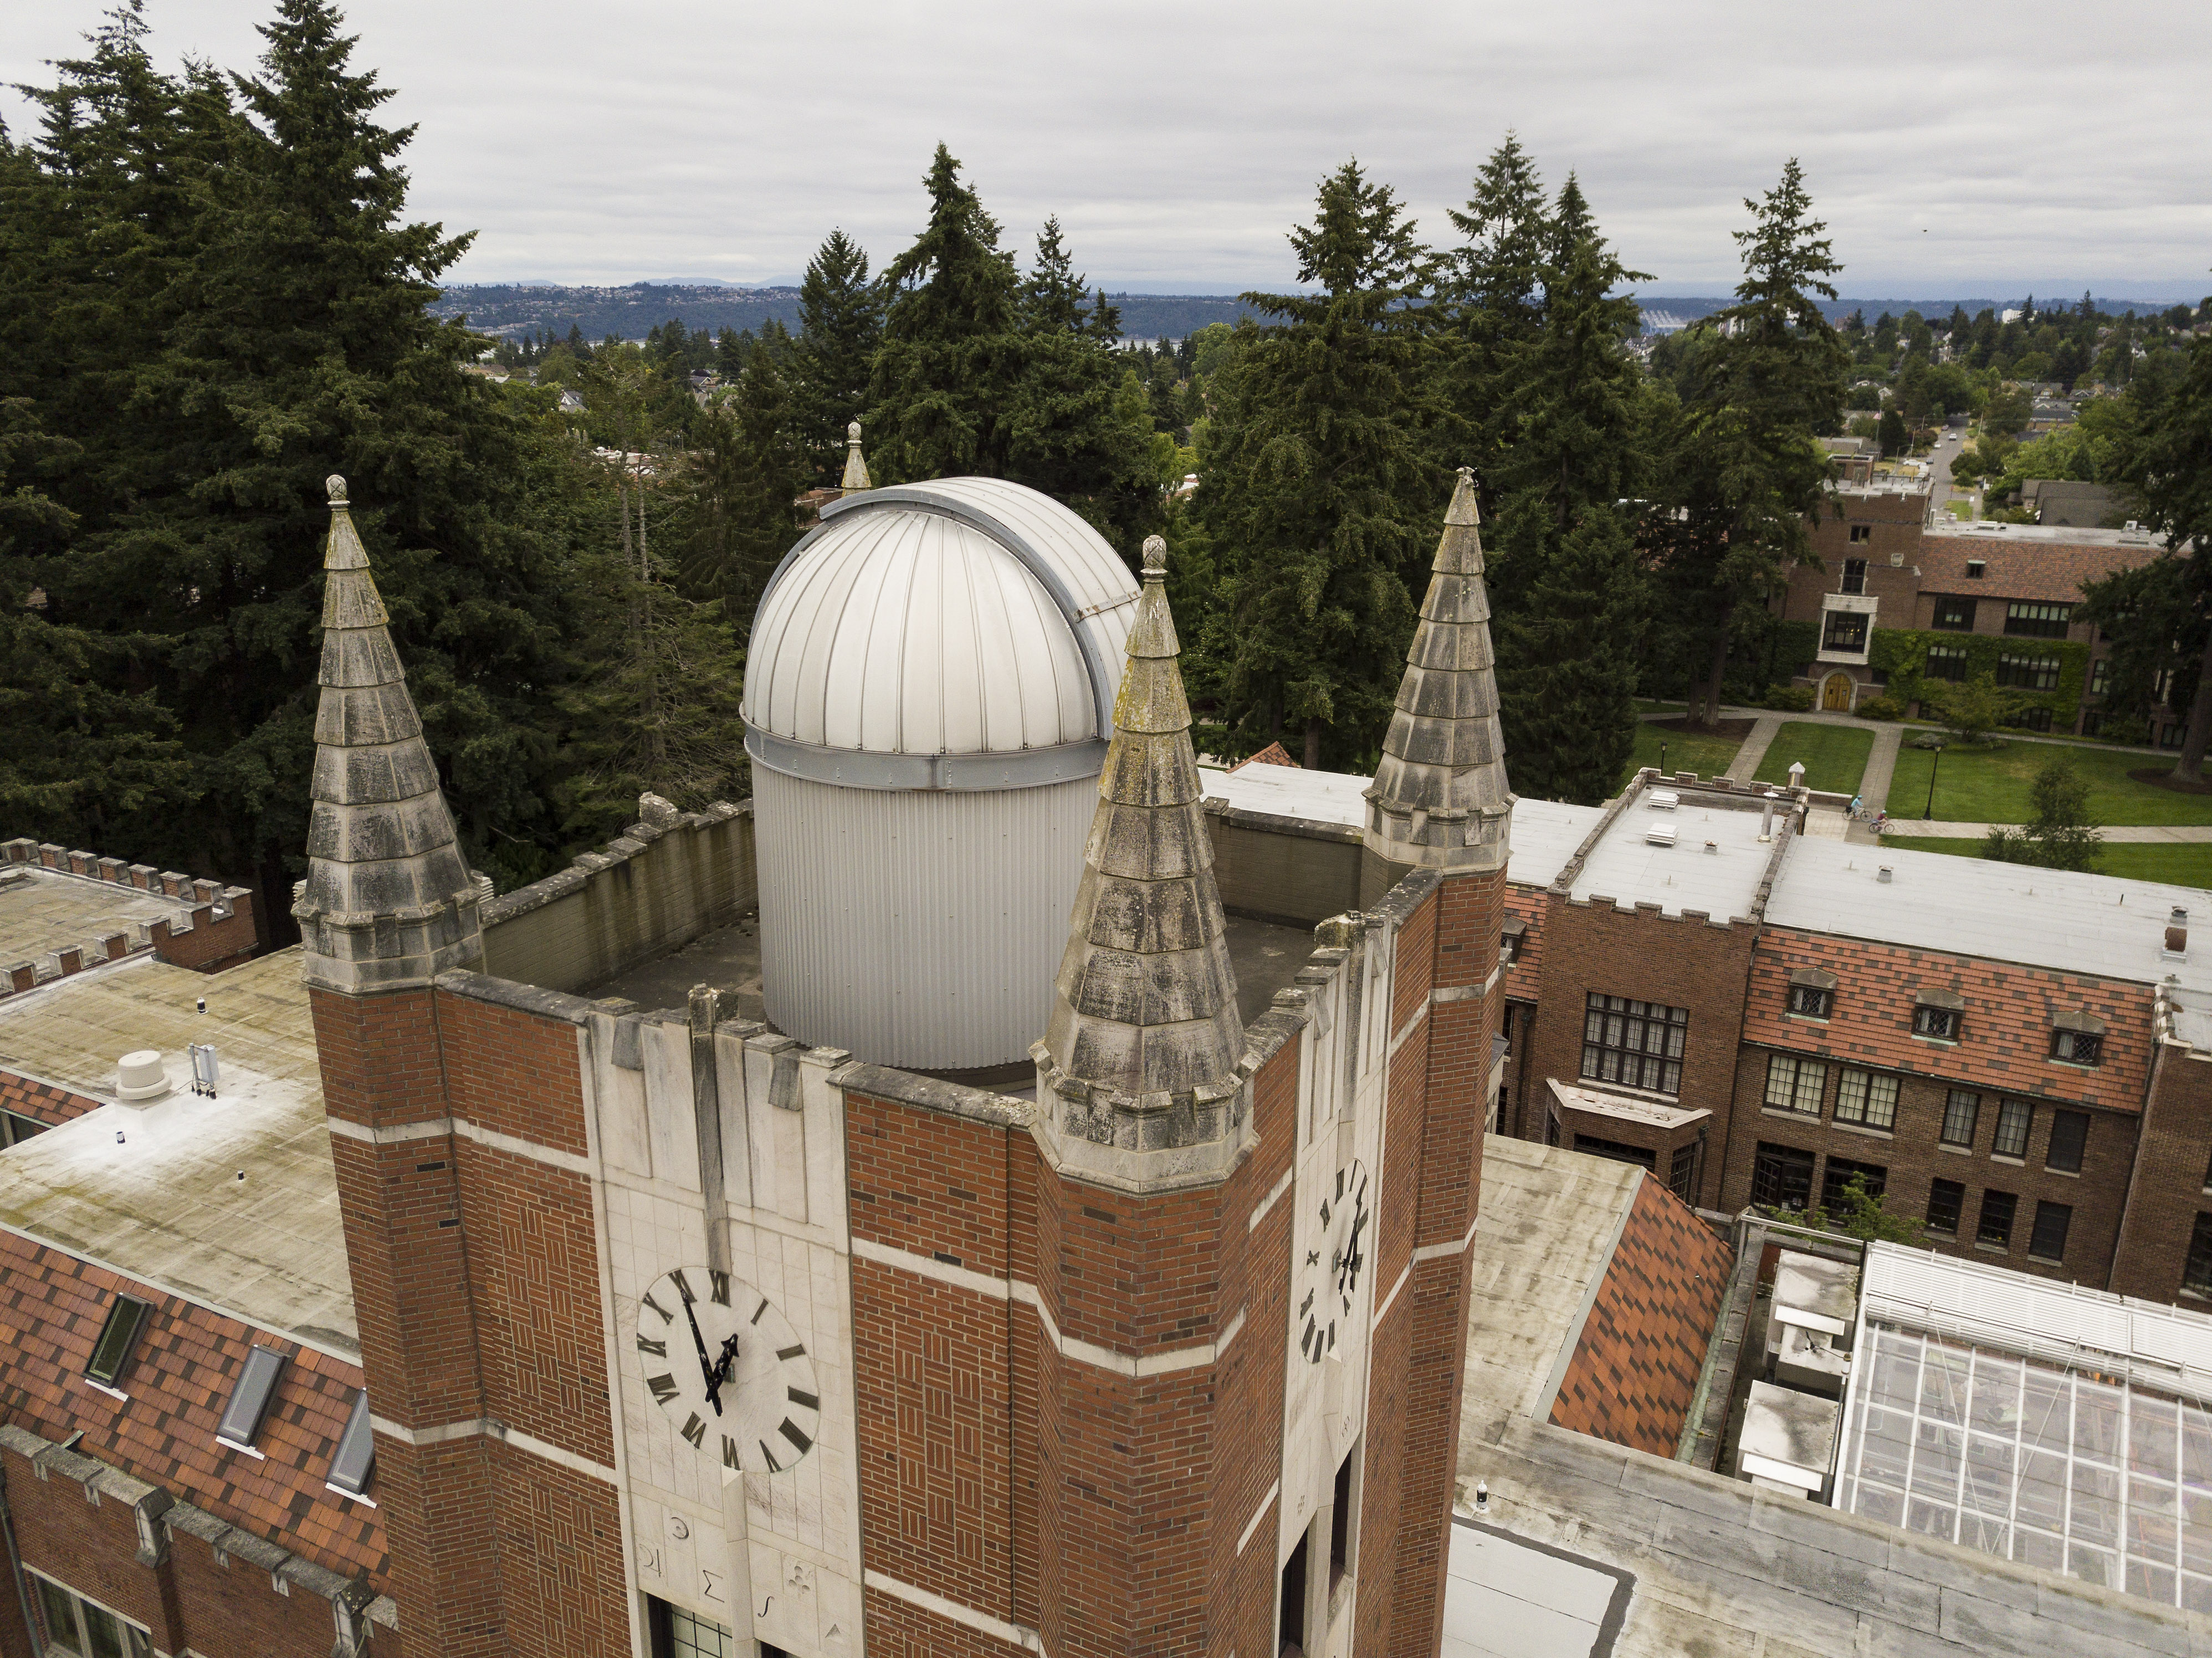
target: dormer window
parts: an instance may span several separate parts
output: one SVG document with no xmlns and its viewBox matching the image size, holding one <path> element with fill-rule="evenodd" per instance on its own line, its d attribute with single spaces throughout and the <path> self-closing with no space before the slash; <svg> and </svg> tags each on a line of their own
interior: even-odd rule
<svg viewBox="0 0 2212 1658">
<path fill-rule="evenodd" d="M 1981 560 L 1970 560 L 1966 562 L 1966 573 L 1968 579 L 1976 580 L 1984 579 L 1985 574 L 1985 562 Z"/>
<path fill-rule="evenodd" d="M 1911 1029 L 1915 1035 L 1942 1041 L 1955 1042 L 1960 1039 L 1963 1024 L 1964 999 L 1956 993 L 1942 987 L 1924 987 L 1917 993 Z"/>
<path fill-rule="evenodd" d="M 1512 966 L 1520 960 L 1527 929 L 1526 922 L 1516 919 L 1506 921 L 1502 929 L 1499 954 L 1500 966 Z"/>
<path fill-rule="evenodd" d="M 1790 973 L 1786 1004 L 1789 1014 L 1802 1017 L 1826 1020 L 1831 1016 L 1838 981 L 1836 975 L 1817 969 L 1798 968 Z"/>
<path fill-rule="evenodd" d="M 2075 1011 L 2059 1014 L 2053 1021 L 2050 1053 L 2052 1059 L 2066 1063 L 2083 1066 L 2095 1066 L 2100 1063 L 2104 1026 L 2101 1021 L 2084 1012 Z"/>
</svg>

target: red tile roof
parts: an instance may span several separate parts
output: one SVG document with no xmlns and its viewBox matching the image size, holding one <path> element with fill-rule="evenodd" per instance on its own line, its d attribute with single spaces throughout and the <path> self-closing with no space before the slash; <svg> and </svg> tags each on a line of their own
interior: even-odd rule
<svg viewBox="0 0 2212 1658">
<path fill-rule="evenodd" d="M 1931 532 L 1923 536 L 1917 557 L 1922 592 L 1953 592 L 1970 597 L 2059 602 L 2079 601 L 2083 583 L 2118 570 L 2137 568 L 2149 562 L 2160 551 L 2156 546 L 2019 539 L 1992 534 L 1947 535 Z M 1981 578 L 1968 578 L 1966 568 L 1968 560 L 1981 560 L 1986 568 Z"/>
<path fill-rule="evenodd" d="M 0 1108 L 52 1127 L 100 1108 L 101 1102 L 58 1087 L 0 1071 Z"/>
<path fill-rule="evenodd" d="M 1519 959 L 1505 969 L 1504 985 L 1509 999 L 1535 1000 L 1539 993 L 1543 949 L 1543 927 L 1547 895 L 1545 889 L 1508 885 L 1506 896 L 1507 917 L 1524 923 Z"/>
<path fill-rule="evenodd" d="M 2152 1048 L 2153 991 L 2143 985 L 1784 928 L 1770 928 L 1754 950 L 1743 1035 L 1744 1042 L 2032 1096 L 2079 1100 L 2116 1110 L 2140 1111 Z M 2102 1063 L 2094 1068 L 2064 1064 L 2049 1058 L 2053 1017 L 2073 1010 L 2090 1012 L 2107 1027 Z M 1961 1039 L 1955 1045 L 1914 1036 L 1911 1030 L 1916 993 L 1923 987 L 1955 991 L 1966 1000 Z M 1786 1014 L 1788 973 L 1794 968 L 1820 969 L 1838 977 L 1832 1017 L 1823 1023 Z"/>
<path fill-rule="evenodd" d="M 1643 1179 L 1549 1415 L 1552 1424 L 1670 1458 L 1682 1434 L 1734 1264 L 1734 1251 L 1659 1181 L 1647 1175 Z"/>
<path fill-rule="evenodd" d="M 1258 764 L 1280 766 L 1293 768 L 1303 768 L 1298 762 L 1292 758 L 1278 740 L 1228 768 L 1232 772 L 1241 769 L 1246 765 Z"/>
<path fill-rule="evenodd" d="M 58 1442 L 82 1429 L 79 1449 L 344 1577 L 365 1574 L 380 1592 L 388 1587 L 386 1541 L 379 1511 L 325 1489 L 325 1478 L 362 1378 L 359 1368 L 290 1344 L 14 1234 L 0 1232 L 0 1412 L 13 1424 Z M 215 1430 L 249 1349 L 257 1342 L 292 1350 L 256 1442 L 261 1461 L 216 1444 Z M 116 1292 L 146 1299 L 154 1307 L 120 1386 L 127 1403 L 85 1383 L 84 1369 Z"/>
</svg>

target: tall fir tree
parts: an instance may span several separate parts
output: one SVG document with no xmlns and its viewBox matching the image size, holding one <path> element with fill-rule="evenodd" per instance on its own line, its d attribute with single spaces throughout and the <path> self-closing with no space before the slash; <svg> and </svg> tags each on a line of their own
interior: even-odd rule
<svg viewBox="0 0 2212 1658">
<path fill-rule="evenodd" d="M 466 240 L 404 218 L 407 178 L 398 160 L 412 134 L 377 123 L 387 91 L 349 66 L 353 43 L 325 0 L 281 0 L 258 75 L 222 78 L 203 68 L 167 81 L 148 64 L 132 9 L 45 94 L 46 131 L 29 153 L 61 232 L 38 261 L 47 292 L 36 349 L 17 367 L 52 434 L 76 445 L 78 461 L 53 479 L 53 499 L 73 515 L 68 552 L 35 568 L 52 623 L 130 649 L 131 690 L 162 712 L 187 753 L 197 811 L 143 811 L 110 830 L 135 856 L 207 870 L 258 888 L 272 933 L 289 932 L 285 895 L 304 859 L 326 474 L 343 473 L 470 853 L 511 877 L 546 864 L 559 837 L 552 802 L 559 721 L 541 694 L 574 664 L 560 507 L 532 495 L 539 437 L 500 390 L 461 372 L 483 342 L 425 309 Z"/>
<path fill-rule="evenodd" d="M 768 578 L 800 533 L 796 501 L 809 473 L 799 438 L 796 398 L 773 352 L 757 340 L 736 381 L 719 392 L 697 422 L 677 474 L 672 535 L 684 588 L 693 598 L 714 599 L 738 640 L 745 639 Z"/>
<path fill-rule="evenodd" d="M 1020 374 L 1024 353 L 1018 327 L 1020 284 L 1012 255 L 999 247 L 1000 228 L 960 177 L 960 164 L 940 143 L 925 180 L 930 200 L 929 219 L 917 241 L 885 268 L 883 282 L 889 295 L 882 338 L 872 367 L 869 428 L 872 474 L 880 484 L 958 475 L 1006 476 L 1012 439 L 1006 414 Z"/>
<path fill-rule="evenodd" d="M 1512 424 L 1493 460 L 1490 494 L 1498 505 L 1489 565 L 1502 717 L 1516 788 L 1527 795 L 1594 804 L 1613 793 L 1632 748 L 1637 715 L 1633 701 L 1648 626 L 1648 600 L 1631 525 L 1619 503 L 1642 492 L 1649 478 L 1652 403 L 1626 343 L 1639 326 L 1638 305 L 1617 289 L 1649 276 L 1627 269 L 1599 234 L 1576 179 L 1571 174 L 1550 217 L 1541 269 L 1542 308 L 1536 331 L 1503 354 L 1498 383 Z"/>
<path fill-rule="evenodd" d="M 809 264 L 799 289 L 800 325 L 791 362 L 795 430 L 805 453 L 811 483 L 833 487 L 842 472 L 848 426 L 866 411 L 871 370 L 882 335 L 884 298 L 880 286 L 870 279 L 868 255 L 840 228 L 831 232 Z"/>
<path fill-rule="evenodd" d="M 1489 488 L 1493 460 L 1513 440 L 1510 389 L 1516 357 L 1534 341 L 1543 320 L 1542 282 L 1553 233 L 1535 163 L 1510 131 L 1479 173 L 1465 210 L 1449 210 L 1449 219 L 1467 240 L 1447 262 L 1443 295 L 1449 355 L 1447 383 L 1454 416 L 1449 438 L 1474 467 L 1478 489 L 1486 510 L 1496 509 Z"/>
<path fill-rule="evenodd" d="M 1439 410 L 1431 312 L 1435 265 L 1394 194 L 1349 161 L 1320 184 L 1314 221 L 1291 232 L 1299 282 L 1317 285 L 1313 294 L 1245 295 L 1245 301 L 1279 322 L 1240 330 L 1237 349 L 1216 379 L 1217 403 L 1198 506 L 1222 566 L 1222 604 L 1209 629 L 1208 652 L 1219 664 L 1219 743 L 1242 753 L 1286 735 L 1311 766 L 1370 764 L 1389 719 L 1415 609 L 1411 594 L 1421 576 L 1449 476 L 1432 458 Z"/>
<path fill-rule="evenodd" d="M 1702 724 L 1717 721 L 1730 644 L 1765 621 L 1768 603 L 1795 564 L 1814 561 L 1810 531 L 1814 514 L 1829 507 L 1830 465 L 1814 437 L 1839 429 L 1850 356 L 1817 301 L 1838 297 L 1828 278 L 1841 272 L 1793 156 L 1775 188 L 1745 206 L 1753 217 L 1751 229 L 1735 233 L 1746 271 L 1735 302 L 1704 324 L 1704 346 L 1692 359 L 1693 382 L 1671 421 L 1659 475 L 1666 491 L 1645 520 L 1645 538 L 1659 553 L 1662 585 L 1681 635 L 1703 641 L 1705 675 L 1692 700 L 1692 720 Z"/>
</svg>

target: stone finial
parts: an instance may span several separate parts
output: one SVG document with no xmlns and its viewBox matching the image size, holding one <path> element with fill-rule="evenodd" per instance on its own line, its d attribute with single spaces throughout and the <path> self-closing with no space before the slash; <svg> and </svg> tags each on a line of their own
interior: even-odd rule
<svg viewBox="0 0 2212 1658">
<path fill-rule="evenodd" d="M 841 483 L 841 494 L 848 495 L 867 491 L 872 487 L 861 449 L 861 423 L 856 418 L 848 425 L 848 452 L 844 471 Z"/>
<path fill-rule="evenodd" d="M 1365 796 L 1370 809 L 1362 837 L 1367 847 L 1387 862 L 1455 872 L 1504 869 L 1508 859 L 1511 795 L 1504 763 L 1477 507 L 1471 469 L 1462 468 L 1449 503 L 1377 773 Z"/>
<path fill-rule="evenodd" d="M 326 490 L 330 504 L 334 507 L 349 505 L 346 481 L 343 476 L 332 473 L 325 480 Z"/>
<path fill-rule="evenodd" d="M 1243 1035 L 1178 659 L 1179 646 L 1164 590 L 1164 543 L 1156 536 L 1146 542 L 1143 589 L 1132 631 L 1077 899 L 1044 1040 L 1031 1048 L 1039 1067 L 1039 1106 L 1051 1137 L 1079 1169 L 1097 1160 L 1085 1147 L 1142 1153 L 1233 1143 Z"/>
<path fill-rule="evenodd" d="M 349 516 L 343 478 L 329 479 L 332 516 L 325 554 L 323 631 L 307 880 L 300 885 L 292 914 L 302 923 L 307 981 L 358 993 L 426 984 L 444 970 L 480 964 L 479 890 L 464 863 L 363 547 Z"/>
</svg>

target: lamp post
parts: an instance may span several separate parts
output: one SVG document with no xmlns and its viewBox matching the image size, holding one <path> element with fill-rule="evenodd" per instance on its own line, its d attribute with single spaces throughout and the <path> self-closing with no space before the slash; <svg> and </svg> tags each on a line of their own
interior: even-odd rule
<svg viewBox="0 0 2212 1658">
<path fill-rule="evenodd" d="M 1923 812 L 1923 821 L 1932 821 L 1932 806 L 1937 774 L 1940 765 L 1940 756 L 1944 746 L 1940 742 L 1932 745 L 1931 773 L 1927 804 Z"/>
<path fill-rule="evenodd" d="M 1668 744 L 1662 740 L 1659 745 L 1660 756 L 1659 773 L 1662 777 L 1669 775 L 1667 769 L 1667 762 Z"/>
</svg>

